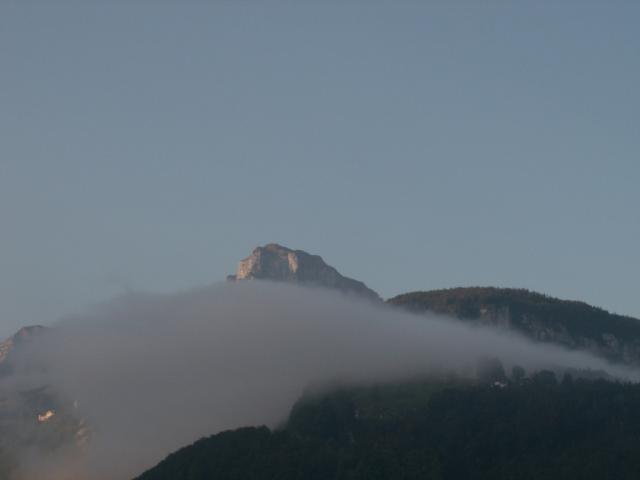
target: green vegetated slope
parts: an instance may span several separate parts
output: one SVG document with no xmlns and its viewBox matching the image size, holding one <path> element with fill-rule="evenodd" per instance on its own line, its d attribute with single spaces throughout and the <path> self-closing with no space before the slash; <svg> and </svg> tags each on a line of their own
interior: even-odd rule
<svg viewBox="0 0 640 480">
<path fill-rule="evenodd" d="M 272 431 L 265 427 L 247 428 L 224 432 L 201 440 L 171 455 L 157 466 L 140 476 L 138 480 L 272 480 L 481 479 L 635 479 L 640 478 L 640 386 L 608 382 L 564 379 L 560 384 L 549 371 L 528 380 L 510 383 L 504 387 L 428 382 L 343 390 L 302 400 L 294 407 L 285 427 Z"/>
<path fill-rule="evenodd" d="M 488 287 L 470 287 L 407 293 L 388 300 L 389 304 L 405 308 L 415 313 L 433 312 L 439 314 L 450 315 L 471 323 L 491 325 L 514 330 L 536 340 L 554 343 L 567 347 L 587 350 L 613 361 L 636 364 L 640 364 L 640 320 L 630 317 L 613 314 L 583 302 L 563 300 L 522 289 L 504 289 Z"/>
</svg>

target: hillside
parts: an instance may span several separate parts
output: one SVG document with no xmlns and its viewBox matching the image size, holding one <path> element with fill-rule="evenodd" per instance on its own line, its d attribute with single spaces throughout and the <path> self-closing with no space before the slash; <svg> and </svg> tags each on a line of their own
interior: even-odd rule
<svg viewBox="0 0 640 480">
<path fill-rule="evenodd" d="M 387 300 L 389 304 L 401 307 L 418 314 L 429 312 L 454 316 L 464 321 L 514 330 L 537 341 L 550 342 L 570 348 L 586 350 L 612 361 L 640 365 L 640 320 L 611 313 L 583 302 L 563 300 L 522 289 L 503 289 L 487 287 L 471 287 L 406 293 Z"/>
<path fill-rule="evenodd" d="M 64 449 L 80 449 L 88 440 L 89 432 L 85 423 L 76 417 L 73 406 L 67 399 L 62 398 L 49 387 L 45 387 L 20 391 L 4 388 L 0 383 L 0 479 L 14 478 L 9 474 L 16 474 L 23 465 L 25 452 L 29 452 L 36 458 L 45 458 Z"/>
<path fill-rule="evenodd" d="M 85 423 L 76 416 L 73 403 L 47 384 L 37 388 L 16 388 L 10 378 L 7 383 L 0 382 L 0 479 L 12 478 L 19 470 L 26 453 L 42 458 L 65 448 L 80 448 L 88 439 L 89 431 Z M 39 337 L 51 332 L 49 328 L 41 326 L 29 326 L 21 329 L 15 334 L 0 344 L 0 381 L 12 374 L 16 368 L 24 370 L 23 348 Z"/>
<path fill-rule="evenodd" d="M 264 427 L 250 427 L 221 433 L 201 440 L 171 455 L 158 465 L 140 476 L 136 480 L 237 480 L 250 478 L 256 480 L 356 480 L 425 479 L 442 480 L 468 478 L 493 480 L 510 479 L 636 479 L 640 474 L 640 386 L 596 381 L 574 381 L 567 377 L 559 384 L 552 375 L 542 373 L 531 379 L 503 387 L 417 383 L 412 385 L 363 388 L 339 391 L 326 395 L 302 400 L 294 407 L 288 422 L 283 428 L 272 431 Z"/>
<path fill-rule="evenodd" d="M 12 336 L 1 342 L 0 343 L 0 377 L 1 377 L 10 373 L 14 367 L 13 362 L 15 353 L 41 335 L 48 332 L 48 328 L 38 325 L 22 327 L 21 329 Z"/>
</svg>

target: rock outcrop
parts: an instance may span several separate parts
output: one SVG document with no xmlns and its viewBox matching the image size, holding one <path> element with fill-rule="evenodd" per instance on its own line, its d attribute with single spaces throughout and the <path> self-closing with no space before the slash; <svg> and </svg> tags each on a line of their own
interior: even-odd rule
<svg viewBox="0 0 640 480">
<path fill-rule="evenodd" d="M 321 287 L 338 290 L 346 294 L 364 297 L 376 301 L 380 301 L 379 295 L 368 287 L 362 282 L 343 276 L 334 268 L 326 264 L 320 256 L 310 254 L 301 250 L 293 250 L 274 243 L 255 248 L 250 256 L 240 261 L 236 275 L 227 276 L 227 281 L 240 281 L 254 279 L 259 279 L 286 282 L 309 286 Z"/>
</svg>

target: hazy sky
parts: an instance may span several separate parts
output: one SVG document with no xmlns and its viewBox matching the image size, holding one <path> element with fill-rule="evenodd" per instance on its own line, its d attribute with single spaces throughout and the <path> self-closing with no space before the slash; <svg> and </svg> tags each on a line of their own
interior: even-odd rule
<svg viewBox="0 0 640 480">
<path fill-rule="evenodd" d="M 126 289 L 169 291 L 221 280 L 256 245 L 273 241 L 319 254 L 345 274 L 361 279 L 386 297 L 405 291 L 464 285 L 520 286 L 562 297 L 585 300 L 613 311 L 640 316 L 639 273 L 640 245 L 640 2 L 200 2 L 20 2 L 0 1 L 0 337 L 25 324 L 42 323 Z"/>
</svg>

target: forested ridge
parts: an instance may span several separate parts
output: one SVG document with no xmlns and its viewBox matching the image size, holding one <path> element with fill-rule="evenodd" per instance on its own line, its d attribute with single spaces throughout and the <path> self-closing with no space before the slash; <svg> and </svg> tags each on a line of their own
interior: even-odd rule
<svg viewBox="0 0 640 480">
<path fill-rule="evenodd" d="M 613 361 L 640 365 L 640 320 L 632 317 L 615 314 L 580 301 L 564 300 L 523 289 L 484 287 L 467 287 L 425 291 L 418 291 L 399 295 L 388 300 L 388 304 L 406 309 L 419 314 L 428 312 L 452 316 L 470 323 L 491 325 L 511 329 L 537 341 L 556 343 L 566 347 L 585 350 Z"/>
<path fill-rule="evenodd" d="M 575 380 L 568 375 L 559 382 L 551 372 L 542 372 L 529 379 L 510 380 L 502 386 L 451 381 L 428 381 L 397 385 L 343 389 L 322 395 L 304 398 L 295 405 L 287 422 L 282 428 L 251 427 L 219 433 L 180 450 L 141 476 L 137 480 L 269 479 L 294 480 L 485 479 L 640 479 L 640 386 L 603 381 Z"/>
</svg>

